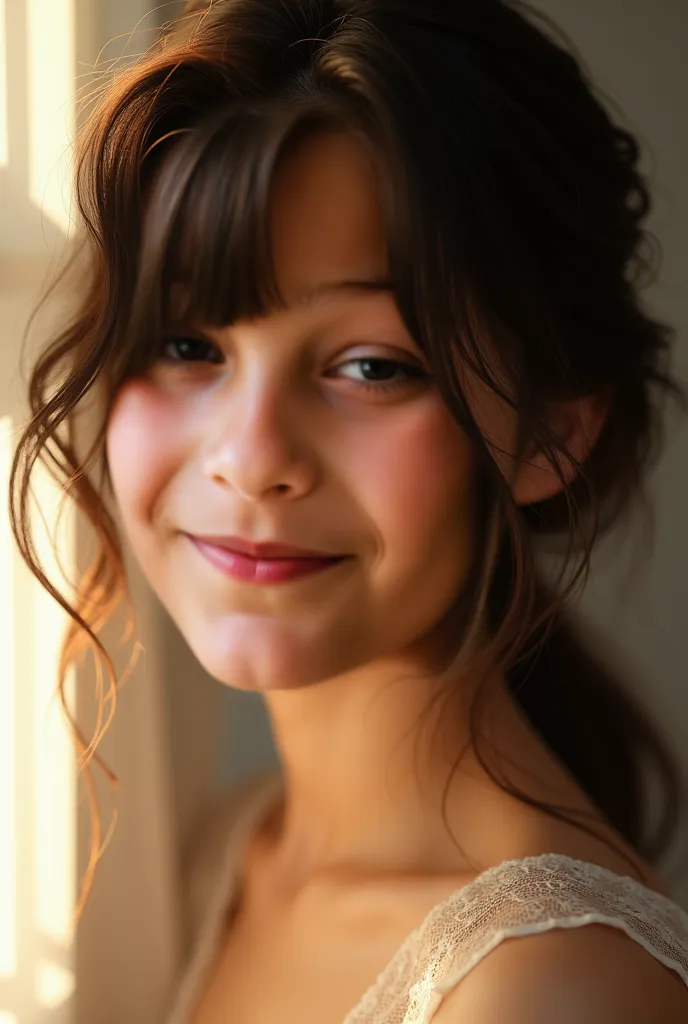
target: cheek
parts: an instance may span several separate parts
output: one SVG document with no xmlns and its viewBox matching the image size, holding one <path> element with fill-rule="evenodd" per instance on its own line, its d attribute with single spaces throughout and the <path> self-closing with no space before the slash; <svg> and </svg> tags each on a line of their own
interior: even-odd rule
<svg viewBox="0 0 688 1024">
<path fill-rule="evenodd" d="M 388 426 L 378 429 L 360 447 L 356 460 L 356 485 L 379 536 L 377 541 L 386 555 L 394 554 L 395 562 L 412 564 L 420 559 L 436 556 L 446 557 L 465 548 L 470 525 L 472 502 L 472 453 L 467 439 L 437 396 L 429 396 L 427 401 L 415 404 L 390 419 Z"/>
<path fill-rule="evenodd" d="M 374 604 L 380 614 L 371 616 L 382 649 L 407 648 L 431 636 L 463 588 L 472 564 L 474 529 L 473 453 L 469 441 L 438 396 L 430 395 L 425 401 L 408 407 L 375 430 L 367 444 L 361 446 L 352 488 L 369 520 L 370 532 L 374 546 L 367 573 Z"/>
<path fill-rule="evenodd" d="M 108 419 L 106 434 L 106 452 L 115 496 L 125 525 L 131 529 L 151 518 L 156 499 L 173 473 L 179 462 L 182 440 L 180 428 L 180 417 L 176 415 L 171 402 L 143 381 L 131 381 L 124 385 L 118 394 Z"/>
</svg>

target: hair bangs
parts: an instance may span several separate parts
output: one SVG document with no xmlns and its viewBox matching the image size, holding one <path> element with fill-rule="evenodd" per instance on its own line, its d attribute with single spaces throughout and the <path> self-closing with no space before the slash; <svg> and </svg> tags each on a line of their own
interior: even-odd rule
<svg viewBox="0 0 688 1024">
<path fill-rule="evenodd" d="M 270 217 L 272 185 L 281 162 L 303 136 L 319 128 L 346 127 L 341 110 L 296 101 L 286 105 L 227 106 L 197 127 L 182 130 L 161 160 L 151 181 L 143 219 L 139 267 L 132 320 L 135 333 L 150 340 L 171 326 L 198 324 L 222 326 L 284 308 L 285 302 L 277 281 L 273 258 Z"/>
<path fill-rule="evenodd" d="M 190 322 L 223 325 L 259 315 L 281 303 L 273 267 L 268 220 L 270 191 L 274 165 L 280 142 L 279 134 L 262 119 L 242 111 L 227 110 L 206 125 L 186 132 L 161 164 L 152 184 L 144 220 L 137 291 L 143 300 L 138 308 L 146 322 L 146 334 L 163 330 L 170 325 Z"/>
</svg>

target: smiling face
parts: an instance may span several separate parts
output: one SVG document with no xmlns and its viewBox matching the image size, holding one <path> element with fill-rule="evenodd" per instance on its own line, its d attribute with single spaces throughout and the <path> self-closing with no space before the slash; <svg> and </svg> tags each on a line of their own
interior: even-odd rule
<svg viewBox="0 0 688 1024">
<path fill-rule="evenodd" d="M 261 691 L 309 685 L 406 652 L 414 653 L 454 600 L 469 570 L 473 528 L 472 458 L 468 443 L 437 391 L 421 352 L 407 332 L 386 282 L 386 246 L 375 174 L 362 147 L 346 134 L 322 133 L 305 140 L 284 160 L 275 183 L 271 227 L 277 280 L 287 308 L 221 328 L 196 324 L 192 336 L 164 338 L 160 357 L 143 375 L 125 382 L 113 406 L 106 435 L 108 464 L 124 530 L 147 578 L 207 672 L 234 687 Z M 271 586 L 233 579 L 201 555 L 188 535 L 235 535 L 253 541 L 271 541 L 352 557 L 324 571 Z"/>
</svg>

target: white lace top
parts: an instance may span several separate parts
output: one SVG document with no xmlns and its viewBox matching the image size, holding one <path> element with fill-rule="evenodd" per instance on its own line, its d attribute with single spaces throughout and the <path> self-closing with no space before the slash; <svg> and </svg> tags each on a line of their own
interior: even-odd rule
<svg viewBox="0 0 688 1024">
<path fill-rule="evenodd" d="M 677 973 L 688 987 L 688 914 L 672 901 L 628 877 L 622 877 L 602 867 L 555 853 L 501 863 L 481 874 L 474 881 L 435 906 L 410 935 L 372 985 L 346 1017 L 342 1024 L 429 1024 L 445 995 L 503 940 L 560 928 L 575 928 L 598 922 L 621 930 L 663 964 Z M 189 887 L 192 942 L 189 962 L 165 1024 L 188 1024 L 219 951 L 228 912 L 236 892 L 237 870 L 244 841 L 257 821 L 270 806 L 282 786 L 279 774 L 255 778 L 228 802 L 193 869 Z"/>
</svg>

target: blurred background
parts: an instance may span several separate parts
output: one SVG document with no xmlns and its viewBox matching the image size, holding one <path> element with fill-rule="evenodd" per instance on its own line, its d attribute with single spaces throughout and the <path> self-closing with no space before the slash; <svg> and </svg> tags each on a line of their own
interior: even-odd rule
<svg viewBox="0 0 688 1024">
<path fill-rule="evenodd" d="M 76 933 L 70 923 L 88 849 L 89 821 L 83 787 L 77 784 L 73 751 L 53 694 L 63 614 L 26 572 L 15 553 L 5 507 L 0 512 L 0 1024 L 149 1024 L 159 1019 L 183 949 L 183 875 L 197 830 L 223 791 L 237 780 L 277 764 L 260 697 L 232 692 L 206 676 L 132 564 L 127 567 L 145 650 L 121 691 L 115 720 L 99 749 L 119 779 L 117 827 L 98 870 L 95 887 Z M 13 444 L 26 412 L 20 349 L 30 310 L 70 242 L 71 222 L 70 172 L 78 109 L 97 85 L 93 69 L 110 70 L 150 46 L 158 26 L 182 7 L 131 0 L 0 0 L 0 477 L 5 493 Z M 538 5 L 565 29 L 580 49 L 594 78 L 641 139 L 656 205 L 649 223 L 665 252 L 660 278 L 647 294 L 648 307 L 680 330 L 675 369 L 688 382 L 688 127 L 684 113 L 688 86 L 688 4 L 673 0 L 538 0 Z M 656 506 L 656 538 L 652 557 L 643 561 L 643 534 L 638 523 L 600 549 L 582 609 L 613 650 L 630 683 L 646 700 L 688 769 L 688 423 L 676 423 L 650 490 Z M 38 539 L 51 577 L 68 576 L 86 562 L 90 540 L 80 523 L 67 513 L 56 526 L 61 565 L 54 561 L 44 532 Z M 89 736 L 93 732 L 96 681 L 85 669 L 68 684 L 69 705 Z M 66 295 L 50 300 L 31 333 L 29 355 L 60 320 Z M 678 846 L 665 869 L 679 901 L 688 908 L 688 868 Z M 113 622 L 105 637 L 121 672 L 129 661 L 132 646 L 121 642 L 123 622 Z M 36 482 L 36 495 L 49 523 L 54 523 L 58 497 L 47 478 Z M 106 828 L 114 805 L 107 786 L 97 784 Z"/>
</svg>

